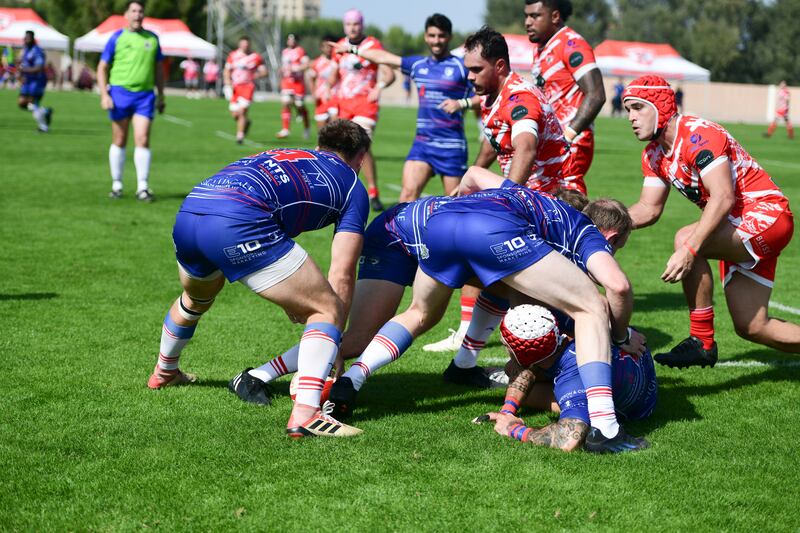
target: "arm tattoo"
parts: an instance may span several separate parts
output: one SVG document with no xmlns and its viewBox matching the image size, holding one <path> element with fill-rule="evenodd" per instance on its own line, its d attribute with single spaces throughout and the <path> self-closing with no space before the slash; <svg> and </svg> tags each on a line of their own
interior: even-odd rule
<svg viewBox="0 0 800 533">
<path fill-rule="evenodd" d="M 508 387 L 507 396 L 513 393 L 518 402 L 525 398 L 525 397 L 531 389 L 535 381 L 535 375 L 531 370 L 526 369 L 519 373 L 513 382 Z"/>
<path fill-rule="evenodd" d="M 581 420 L 572 418 L 561 419 L 556 423 L 540 428 L 533 429 L 529 435 L 526 442 L 569 451 L 576 449 L 582 444 L 589 430 L 589 426 Z"/>
<path fill-rule="evenodd" d="M 589 127 L 599 113 L 606 100 L 602 77 L 599 69 L 594 69 L 586 73 L 577 83 L 580 89 L 585 96 L 575 116 L 570 123 L 570 127 L 578 133 Z"/>
</svg>

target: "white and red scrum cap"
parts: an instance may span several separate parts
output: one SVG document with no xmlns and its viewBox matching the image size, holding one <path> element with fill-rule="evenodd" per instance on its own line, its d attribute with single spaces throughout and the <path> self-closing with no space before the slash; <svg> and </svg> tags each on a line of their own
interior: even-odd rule
<svg viewBox="0 0 800 533">
<path fill-rule="evenodd" d="M 655 139 L 659 136 L 670 120 L 677 112 L 677 107 L 675 101 L 675 93 L 669 84 L 664 78 L 652 75 L 640 77 L 632 81 L 625 89 L 622 96 L 623 102 L 630 100 L 640 101 L 653 107 L 656 112 L 656 125 L 651 139 Z"/>
<path fill-rule="evenodd" d="M 522 366 L 526 368 L 543 361 L 553 355 L 559 347 L 560 341 L 560 336 L 556 319 L 547 308 L 537 305 L 523 304 L 509 310 L 500 325 L 501 340 L 515 360 Z"/>
</svg>

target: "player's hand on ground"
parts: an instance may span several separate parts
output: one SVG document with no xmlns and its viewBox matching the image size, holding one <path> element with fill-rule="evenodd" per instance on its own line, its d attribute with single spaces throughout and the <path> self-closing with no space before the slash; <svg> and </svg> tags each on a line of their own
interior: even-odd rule
<svg viewBox="0 0 800 533">
<path fill-rule="evenodd" d="M 163 114 L 166 106 L 164 95 L 159 95 L 157 98 L 156 107 L 159 113 L 159 114 Z"/>
<path fill-rule="evenodd" d="M 102 109 L 106 110 L 110 110 L 114 108 L 114 104 L 112 99 L 110 95 L 107 93 L 101 95 L 101 105 Z"/>
<path fill-rule="evenodd" d="M 694 261 L 694 257 L 687 248 L 682 246 L 672 254 L 668 262 L 665 270 L 661 277 L 664 282 L 675 283 L 682 280 L 692 269 Z"/>
<path fill-rule="evenodd" d="M 508 437 L 511 426 L 518 424 L 524 425 L 524 421 L 522 419 L 510 414 L 498 412 L 492 412 L 487 414 L 489 418 L 489 420 L 495 423 L 494 429 L 497 434 Z"/>
<path fill-rule="evenodd" d="M 646 348 L 646 336 L 632 328 L 629 342 L 619 347 L 627 353 L 642 356 Z"/>
<path fill-rule="evenodd" d="M 458 100 L 452 99 L 444 99 L 438 106 L 438 108 L 450 114 L 452 114 L 462 110 Z"/>
</svg>

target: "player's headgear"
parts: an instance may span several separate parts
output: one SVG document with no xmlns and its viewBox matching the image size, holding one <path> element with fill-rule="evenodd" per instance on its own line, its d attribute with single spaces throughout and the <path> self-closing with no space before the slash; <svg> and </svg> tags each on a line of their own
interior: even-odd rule
<svg viewBox="0 0 800 533">
<path fill-rule="evenodd" d="M 556 319 L 547 308 L 537 305 L 522 304 L 509 310 L 500 325 L 501 340 L 515 360 L 522 366 L 526 368 L 543 361 L 553 355 L 558 348 L 561 340 Z"/>
<path fill-rule="evenodd" d="M 677 107 L 675 101 L 675 93 L 667 81 L 661 77 L 649 75 L 637 78 L 630 83 L 625 89 L 622 96 L 623 101 L 630 100 L 640 101 L 653 107 L 656 112 L 656 124 L 651 140 L 655 140 L 659 136 L 670 120 L 677 112 Z"/>
<path fill-rule="evenodd" d="M 344 13 L 343 18 L 343 23 L 353 22 L 357 22 L 363 25 L 363 15 L 361 11 L 357 9 L 350 9 Z"/>
</svg>

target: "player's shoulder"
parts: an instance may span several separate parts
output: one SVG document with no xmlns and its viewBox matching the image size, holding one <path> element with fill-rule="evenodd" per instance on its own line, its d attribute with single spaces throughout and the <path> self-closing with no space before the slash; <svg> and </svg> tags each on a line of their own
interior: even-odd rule
<svg viewBox="0 0 800 533">
<path fill-rule="evenodd" d="M 568 26 L 564 26 L 564 45 L 568 47 L 572 46 L 583 45 L 581 44 L 589 45 L 588 41 L 580 34 L 572 28 Z"/>
<path fill-rule="evenodd" d="M 657 170 L 659 161 L 663 156 L 664 154 L 660 146 L 657 141 L 650 141 L 645 147 L 642 152 L 642 162 L 644 166 L 649 166 L 652 170 Z"/>
</svg>

